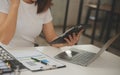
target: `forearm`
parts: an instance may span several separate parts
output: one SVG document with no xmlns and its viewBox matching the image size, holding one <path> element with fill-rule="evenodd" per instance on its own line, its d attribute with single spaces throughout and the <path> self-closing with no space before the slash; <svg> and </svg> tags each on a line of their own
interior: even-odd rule
<svg viewBox="0 0 120 75">
<path fill-rule="evenodd" d="M 2 29 L 1 27 L 2 30 L 0 31 L 2 35 L 0 36 L 2 39 L 1 40 L 4 44 L 8 44 L 9 42 L 12 38 L 14 34 L 16 29 L 17 17 L 18 10 L 18 6 L 11 5 L 10 8 L 9 13 L 8 11 L 8 15 L 6 19 L 1 25 Z"/>
<path fill-rule="evenodd" d="M 56 38 L 57 36 L 57 35 L 54 29 L 52 22 L 50 22 L 46 24 L 43 26 L 43 32 L 47 41 L 50 42 Z"/>
<path fill-rule="evenodd" d="M 49 42 L 53 41 L 54 39 L 58 37 L 56 33 L 50 33 L 46 36 L 46 40 Z"/>
</svg>

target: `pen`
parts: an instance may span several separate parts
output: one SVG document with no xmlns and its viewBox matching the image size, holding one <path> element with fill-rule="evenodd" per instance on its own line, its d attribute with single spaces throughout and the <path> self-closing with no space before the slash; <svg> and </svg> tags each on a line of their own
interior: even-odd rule
<svg viewBox="0 0 120 75">
<path fill-rule="evenodd" d="M 47 61 L 48 62 L 47 60 L 41 60 L 31 57 L 31 59 L 37 62 L 40 62 L 45 65 L 48 65 Z"/>
<path fill-rule="evenodd" d="M 39 62 L 41 61 L 35 58 L 31 57 L 31 59 L 37 62 Z"/>
</svg>

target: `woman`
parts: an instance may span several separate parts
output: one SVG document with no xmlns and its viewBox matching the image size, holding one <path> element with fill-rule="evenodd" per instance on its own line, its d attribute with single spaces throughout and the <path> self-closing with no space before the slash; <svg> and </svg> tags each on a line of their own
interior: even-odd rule
<svg viewBox="0 0 120 75">
<path fill-rule="evenodd" d="M 0 42 L 7 44 L 13 47 L 25 47 L 34 46 L 34 40 L 36 36 L 38 36 L 42 30 L 44 34 L 47 41 L 49 42 L 53 40 L 57 37 L 56 33 L 55 33 L 52 21 L 52 17 L 49 9 L 51 5 L 52 5 L 51 0 L 0 0 Z M 69 39 L 65 38 L 65 40 L 68 42 L 65 44 L 55 44 L 52 46 L 59 47 L 67 45 L 73 45 L 78 42 L 78 40 L 82 31 L 77 35 L 74 34 L 69 36 Z"/>
</svg>

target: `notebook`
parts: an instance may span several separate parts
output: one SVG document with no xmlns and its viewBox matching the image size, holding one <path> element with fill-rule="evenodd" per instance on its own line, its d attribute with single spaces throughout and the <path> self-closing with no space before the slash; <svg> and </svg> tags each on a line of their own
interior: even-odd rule
<svg viewBox="0 0 120 75">
<path fill-rule="evenodd" d="M 21 50 L 16 50 L 12 49 L 14 50 L 9 50 L 4 46 L 0 43 L 0 46 L 2 49 L 3 47 L 5 51 L 15 59 L 26 68 L 31 71 L 35 72 L 36 71 L 42 71 L 56 69 L 66 67 L 66 65 L 62 63 L 61 63 L 54 58 L 50 57 L 47 55 L 37 50 L 36 49 L 36 48 L 31 47 L 29 48 L 23 48 L 26 50 L 21 49 L 23 50 L 19 49 Z M 33 50 L 30 49 L 32 48 Z M 21 68 L 21 65 L 20 66 Z"/>
<path fill-rule="evenodd" d="M 16 74 L 20 73 L 21 70 L 25 69 L 25 66 L 21 64 L 18 60 L 15 59 L 17 58 L 12 57 L 14 56 L 10 54 L 6 49 L 3 44 L 0 43 L 0 75 L 9 75 L 14 73 L 18 73 Z"/>
<path fill-rule="evenodd" d="M 119 38 L 120 38 L 120 33 L 114 37 L 106 42 L 104 46 L 100 49 L 101 50 L 96 53 L 89 52 L 84 50 L 82 50 L 75 48 L 70 48 L 70 49 L 59 54 L 54 57 L 58 59 L 59 59 L 72 63 L 77 64 L 83 66 L 87 66 L 99 57 L 112 43 Z"/>
<path fill-rule="evenodd" d="M 18 61 L 22 63 L 25 67 L 34 72 L 37 71 L 42 71 L 56 69 L 62 68 L 67 66 L 59 62 L 55 59 L 48 56 L 42 53 L 38 53 L 40 54 L 38 55 L 29 56 L 17 57 Z M 29 53 L 29 52 L 28 51 L 28 53 Z"/>
<path fill-rule="evenodd" d="M 74 26 L 69 29 L 64 33 L 60 35 L 60 36 L 49 43 L 50 44 L 55 44 L 62 43 L 66 43 L 66 40 L 65 42 L 64 38 L 68 38 L 70 34 L 71 36 L 74 32 L 76 35 L 83 29 L 85 29 L 85 25 L 83 28 L 83 25 L 76 25 Z"/>
</svg>

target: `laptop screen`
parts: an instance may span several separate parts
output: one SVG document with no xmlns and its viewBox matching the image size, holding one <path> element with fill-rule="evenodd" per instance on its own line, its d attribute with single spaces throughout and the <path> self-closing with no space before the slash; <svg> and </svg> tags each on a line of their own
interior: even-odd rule
<svg viewBox="0 0 120 75">
<path fill-rule="evenodd" d="M 116 41 L 112 41 L 114 42 L 109 46 L 111 47 L 108 47 L 108 51 L 109 51 L 115 54 L 120 56 L 120 35 L 114 40 Z"/>
<path fill-rule="evenodd" d="M 113 37 L 105 43 L 105 44 L 95 56 L 91 61 L 90 60 L 88 64 L 92 62 L 100 56 L 105 50 L 113 47 L 114 45 L 117 49 L 118 48 L 120 44 L 117 45 L 117 43 L 115 46 L 115 42 L 116 44 L 118 41 L 116 40 L 120 40 L 120 34 L 120 33 L 118 34 L 117 35 Z M 114 51 L 112 48 L 111 51 Z M 118 47 L 117 48 L 117 46 L 118 46 Z M 120 43 L 120 41 L 119 42 Z"/>
</svg>

